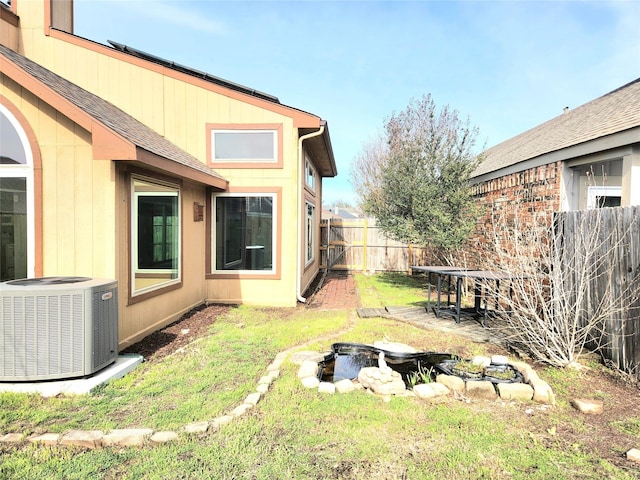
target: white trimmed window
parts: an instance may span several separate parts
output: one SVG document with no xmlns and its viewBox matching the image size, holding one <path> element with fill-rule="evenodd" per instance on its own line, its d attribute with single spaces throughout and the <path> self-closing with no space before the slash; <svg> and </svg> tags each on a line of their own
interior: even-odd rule
<svg viewBox="0 0 640 480">
<path fill-rule="evenodd" d="M 26 134 L 13 114 L 0 104 L 0 281 L 31 277 L 35 275 L 35 229 L 33 155 Z"/>
<path fill-rule="evenodd" d="M 180 282 L 181 276 L 181 242 L 180 189 L 176 185 L 161 183 L 147 178 L 132 177 L 132 223 L 131 227 L 132 237 L 131 251 L 132 267 L 132 296 L 138 295 Z"/>
<path fill-rule="evenodd" d="M 616 207 L 621 205 L 622 187 L 620 186 L 589 186 L 587 192 L 587 209 L 610 207 Z"/>
<path fill-rule="evenodd" d="M 306 251 L 305 260 L 306 264 L 310 263 L 314 260 L 315 256 L 315 246 L 316 242 L 315 225 L 315 206 L 309 202 L 306 202 L 306 218 L 305 239 Z"/>
<path fill-rule="evenodd" d="M 315 185 L 316 173 L 314 168 L 311 162 L 308 157 L 305 157 L 305 183 L 311 190 L 315 190 Z"/>
<path fill-rule="evenodd" d="M 274 268 L 276 257 L 276 226 L 277 198 L 276 194 L 234 194 L 217 194 L 213 197 L 215 217 L 213 237 L 214 245 L 213 271 L 221 273 L 235 271 L 270 274 L 275 272 Z"/>
<path fill-rule="evenodd" d="M 258 130 L 217 129 L 211 131 L 212 158 L 214 162 L 249 162 L 276 163 L 278 160 L 278 131 L 274 129 Z"/>
</svg>

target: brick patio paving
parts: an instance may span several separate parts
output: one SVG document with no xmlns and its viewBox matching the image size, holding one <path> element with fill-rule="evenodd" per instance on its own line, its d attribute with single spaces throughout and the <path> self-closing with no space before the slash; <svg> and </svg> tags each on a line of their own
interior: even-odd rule
<svg viewBox="0 0 640 480">
<path fill-rule="evenodd" d="M 331 271 L 327 276 L 320 290 L 310 300 L 309 306 L 316 308 L 327 309 L 340 309 L 357 308 L 360 306 L 358 294 L 355 281 L 352 275 L 349 272 Z"/>
</svg>

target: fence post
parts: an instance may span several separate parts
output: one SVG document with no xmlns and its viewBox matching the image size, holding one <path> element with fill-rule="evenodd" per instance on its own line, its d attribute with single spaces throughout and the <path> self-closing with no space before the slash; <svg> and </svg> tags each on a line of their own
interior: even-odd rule
<svg viewBox="0 0 640 480">
<path fill-rule="evenodd" d="M 368 258 L 367 258 L 368 224 L 368 218 L 364 219 L 363 241 L 363 272 L 367 271 Z"/>
<path fill-rule="evenodd" d="M 412 269 L 411 268 L 413 264 L 413 247 L 412 243 L 409 243 L 408 248 L 408 273 L 410 277 L 412 273 Z"/>
</svg>

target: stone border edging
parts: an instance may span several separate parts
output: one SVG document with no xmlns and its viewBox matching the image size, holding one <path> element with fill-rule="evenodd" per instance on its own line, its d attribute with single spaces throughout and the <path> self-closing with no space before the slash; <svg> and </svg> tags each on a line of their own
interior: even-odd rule
<svg viewBox="0 0 640 480">
<path fill-rule="evenodd" d="M 414 386 L 413 390 L 406 390 L 402 395 L 413 395 L 419 398 L 426 399 L 448 395 L 453 392 L 454 397 L 466 396 L 478 399 L 494 400 L 498 398 L 505 400 L 528 401 L 532 400 L 539 403 L 555 405 L 555 395 L 549 384 L 541 379 L 527 362 L 509 361 L 507 357 L 495 354 L 492 358 L 478 356 L 473 358 L 472 363 L 483 364 L 508 364 L 517 370 L 523 375 L 524 383 L 500 383 L 494 384 L 489 381 L 470 380 L 466 381 L 458 376 L 438 374 L 434 383 L 422 384 Z M 342 380 L 335 383 L 323 382 L 318 379 L 319 365 L 320 360 L 316 360 L 319 354 L 315 352 L 307 352 L 308 358 L 300 354 L 298 377 L 305 388 L 317 388 L 320 393 L 332 394 L 337 393 L 346 393 L 362 387 L 360 381 Z M 380 393 L 384 396 L 384 388 Z M 378 367 L 369 367 L 375 369 Z"/>
<path fill-rule="evenodd" d="M 147 443 L 154 444 L 162 444 L 176 440 L 182 434 L 202 434 L 215 431 L 254 408 L 268 391 L 273 382 L 280 376 L 280 370 L 283 362 L 290 354 L 292 363 L 300 365 L 307 360 L 315 363 L 315 378 L 306 375 L 302 377 L 297 373 L 306 388 L 317 388 L 320 393 L 343 393 L 364 388 L 357 382 L 346 380 L 336 383 L 320 382 L 317 377 L 318 362 L 324 359 L 324 354 L 299 350 L 310 343 L 342 335 L 344 330 L 323 338 L 314 340 L 285 350 L 277 354 L 271 364 L 267 366 L 265 374 L 258 381 L 255 391 L 245 397 L 244 401 L 230 412 L 208 421 L 193 422 L 185 425 L 177 431 L 155 431 L 150 428 L 113 429 L 105 433 L 100 430 L 74 430 L 63 433 L 48 433 L 29 435 L 22 433 L 0 433 L 0 443 L 11 444 L 18 444 L 26 442 L 50 446 L 64 445 L 93 449 L 114 446 L 120 447 L 141 446 Z M 525 380 L 533 393 L 529 398 L 541 403 L 555 404 L 555 397 L 550 386 L 539 378 L 535 371 L 526 362 L 507 362 L 522 373 Z M 449 377 L 465 383 L 492 383 L 490 382 L 465 382 L 458 377 L 439 375 L 437 383 L 425 385 L 417 390 L 424 390 L 421 398 L 430 398 L 449 394 L 452 389 L 455 395 L 463 393 L 446 385 L 444 377 Z M 507 397 L 512 400 L 527 400 L 527 398 L 516 398 L 516 392 L 506 386 L 504 395 L 500 393 L 501 398 Z M 470 390 L 465 386 L 465 392 L 470 396 L 475 393 L 475 387 Z M 406 395 L 418 395 L 414 391 L 407 390 Z M 426 390 L 435 390 L 433 394 Z"/>
<path fill-rule="evenodd" d="M 195 422 L 185 425 L 177 431 L 155 431 L 150 428 L 113 429 L 105 433 L 100 430 L 72 430 L 63 434 L 55 433 L 46 433 L 27 436 L 22 433 L 16 433 L 0 434 L 0 443 L 16 444 L 30 442 L 50 446 L 62 445 L 67 446 L 76 446 L 91 449 L 114 446 L 119 447 L 141 446 L 146 443 L 159 444 L 170 442 L 176 440 L 180 434 L 202 434 L 208 431 L 215 431 L 248 411 L 257 405 L 272 384 L 280 375 L 280 368 L 285 359 L 298 346 L 277 354 L 272 363 L 267 367 L 265 375 L 260 378 L 254 392 L 248 395 L 241 404 L 232 410 L 229 414 L 220 416 L 210 421 Z"/>
</svg>

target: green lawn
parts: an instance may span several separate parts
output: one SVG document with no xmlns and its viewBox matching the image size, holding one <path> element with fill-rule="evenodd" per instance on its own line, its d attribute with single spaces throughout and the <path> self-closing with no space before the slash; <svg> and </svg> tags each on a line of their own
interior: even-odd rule
<svg viewBox="0 0 640 480">
<path fill-rule="evenodd" d="M 567 422 L 572 409 L 564 404 L 544 411 L 538 405 L 461 401 L 450 397 L 434 404 L 404 396 L 386 400 L 363 391 L 331 396 L 303 388 L 296 375 L 297 367 L 285 361 L 281 374 L 258 406 L 217 431 L 201 435 L 181 434 L 178 441 L 154 447 L 88 449 L 0 444 L 0 479 L 406 479 L 569 479 L 636 478 L 633 474 L 596 457 L 579 445 L 567 445 L 547 434 L 550 427 Z M 148 427 L 158 430 L 174 429 L 193 421 L 210 420 L 235 408 L 251 392 L 277 353 L 293 347 L 323 351 L 339 340 L 367 343 L 382 339 L 407 343 L 422 350 L 450 351 L 461 354 L 490 354 L 491 346 L 474 344 L 455 336 L 415 328 L 389 319 L 358 319 L 352 311 L 321 311 L 303 308 L 280 310 L 241 306 L 218 319 L 207 336 L 187 347 L 185 351 L 152 364 L 143 364 L 130 374 L 87 397 L 42 399 L 35 396 L 0 394 L 0 433 L 16 432 L 37 433 L 85 429 Z M 419 282 L 398 275 L 356 276 L 363 306 L 417 304 L 425 299 Z M 624 428 L 637 432 L 637 422 L 627 421 Z M 529 407 L 539 413 L 534 416 L 522 413 Z M 557 385 L 562 386 L 562 374 L 558 374 Z"/>
</svg>

